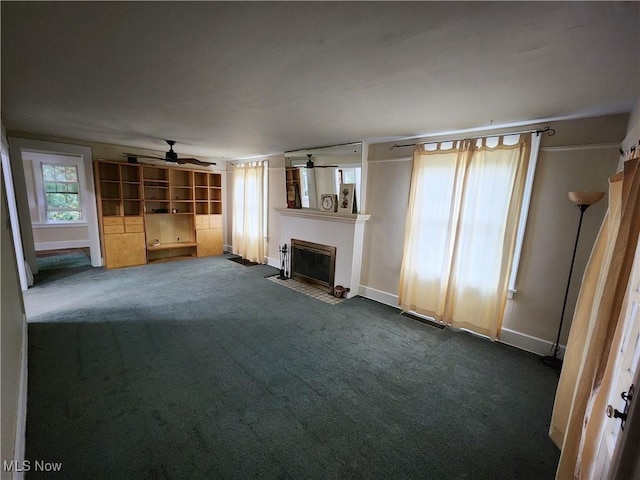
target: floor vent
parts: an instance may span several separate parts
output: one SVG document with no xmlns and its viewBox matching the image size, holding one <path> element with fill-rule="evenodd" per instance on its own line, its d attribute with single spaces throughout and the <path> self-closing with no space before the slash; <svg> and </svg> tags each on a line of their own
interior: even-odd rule
<svg viewBox="0 0 640 480">
<path fill-rule="evenodd" d="M 401 315 L 411 319 L 416 320 L 432 327 L 440 329 L 443 329 L 447 326 L 434 320 L 404 311 L 401 314 Z"/>
</svg>

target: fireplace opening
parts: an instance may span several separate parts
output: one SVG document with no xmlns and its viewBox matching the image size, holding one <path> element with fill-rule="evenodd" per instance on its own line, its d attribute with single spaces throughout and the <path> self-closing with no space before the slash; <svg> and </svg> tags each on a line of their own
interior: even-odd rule
<svg viewBox="0 0 640 480">
<path fill-rule="evenodd" d="M 291 277 L 309 283 L 316 284 L 327 287 L 329 291 L 333 291 L 334 283 L 335 265 L 336 247 L 324 245 L 295 239 L 291 239 Z"/>
</svg>

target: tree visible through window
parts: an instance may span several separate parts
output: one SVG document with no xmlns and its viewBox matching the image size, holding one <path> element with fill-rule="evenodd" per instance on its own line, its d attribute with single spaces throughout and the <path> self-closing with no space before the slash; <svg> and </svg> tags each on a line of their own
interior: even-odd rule
<svg viewBox="0 0 640 480">
<path fill-rule="evenodd" d="M 79 191 L 78 171 L 76 165 L 58 165 L 42 164 L 42 172 L 44 188 L 46 208 L 46 217 L 47 221 L 76 221 L 83 220 L 83 216 Z"/>
</svg>

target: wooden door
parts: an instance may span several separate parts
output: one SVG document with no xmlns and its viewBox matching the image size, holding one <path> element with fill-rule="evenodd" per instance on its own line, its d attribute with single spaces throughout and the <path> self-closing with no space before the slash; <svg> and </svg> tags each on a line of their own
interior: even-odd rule
<svg viewBox="0 0 640 480">
<path fill-rule="evenodd" d="M 221 255 L 223 252 L 223 248 L 222 229 L 200 229 L 196 231 L 197 257 L 203 257 L 217 255 Z"/>
<path fill-rule="evenodd" d="M 138 265 L 142 265 L 147 263 L 145 241 L 145 233 L 121 233 L 119 234 L 104 234 L 104 244 L 106 263 L 106 268 L 117 268 Z"/>
<path fill-rule="evenodd" d="M 636 373 L 640 359 L 640 315 L 638 311 L 640 307 L 640 248 L 637 247 L 629 283 L 626 294 L 628 298 L 623 318 L 623 335 L 621 339 L 615 364 L 613 383 L 608 399 L 608 405 L 622 413 L 625 409 L 625 401 L 621 395 L 623 392 L 628 393 Z M 596 459 L 595 474 L 595 479 L 604 479 L 609 478 L 613 454 L 622 432 L 620 419 L 612 417 L 605 419 L 604 426 Z M 639 386 L 635 384 L 636 396 L 637 400 Z M 604 416 L 606 412 L 595 412 Z M 616 348 L 615 344 L 612 348 Z"/>
</svg>

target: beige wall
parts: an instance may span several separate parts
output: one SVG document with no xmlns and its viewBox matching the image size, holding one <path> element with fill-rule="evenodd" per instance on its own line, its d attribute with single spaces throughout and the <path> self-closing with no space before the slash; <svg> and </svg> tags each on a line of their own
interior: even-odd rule
<svg viewBox="0 0 640 480">
<path fill-rule="evenodd" d="M 593 150 L 557 151 L 545 151 L 544 146 L 539 157 L 534 183 L 528 220 L 516 285 L 517 291 L 513 299 L 507 302 L 503 327 L 538 338 L 555 341 L 562 311 L 562 306 L 580 214 L 578 210 L 567 197 L 568 191 L 608 191 L 608 177 L 616 171 L 618 156 L 617 147 Z M 565 344 L 583 272 L 607 207 L 607 197 L 588 209 L 584 214 L 581 232 L 563 326 L 561 344 Z"/>
<path fill-rule="evenodd" d="M 556 336 L 579 214 L 567 197 L 569 190 L 607 190 L 607 178 L 615 172 L 618 159 L 618 146 L 627 128 L 628 114 L 549 123 L 556 131 L 556 136 L 543 136 L 517 282 L 518 291 L 508 304 L 503 326 L 522 334 L 553 342 Z M 397 295 L 404 237 L 404 226 L 411 174 L 411 147 L 389 150 L 391 143 L 370 145 L 367 192 L 368 212 L 372 216 L 366 227 L 362 279 L 365 290 L 377 293 L 380 299 L 394 300 Z M 567 318 L 571 317 L 577 291 L 584 266 L 606 209 L 607 204 L 603 201 L 585 213 L 581 239 L 574 271 L 573 286 L 567 307 Z M 568 149 L 559 147 L 578 146 L 586 144 L 595 145 L 592 149 Z"/>
<path fill-rule="evenodd" d="M 640 97 L 630 115 L 626 135 L 624 140 L 622 143 L 622 148 L 626 151 L 634 145 L 636 149 L 640 149 Z"/>
<path fill-rule="evenodd" d="M 27 354 L 24 350 L 26 343 L 26 323 L 21 291 L 18 277 L 11 233 L 7 225 L 8 215 L 6 196 L 4 183 L 0 182 L 1 198 L 0 219 L 1 233 L 0 244 L 2 267 L 0 271 L 1 304 L 0 321 L 1 355 L 0 363 L 1 367 L 1 413 L 0 462 L 13 460 L 21 452 L 14 452 L 14 447 L 16 443 L 16 436 L 23 434 L 20 403 L 21 381 L 23 374 L 23 356 Z"/>
<path fill-rule="evenodd" d="M 83 246 L 89 246 L 88 233 L 88 228 L 85 226 L 57 228 L 41 228 L 33 226 L 33 235 L 36 246 L 36 250 L 42 250 L 42 248 L 38 248 L 38 245 L 46 246 L 48 244 L 70 242 L 87 243 Z"/>
</svg>

